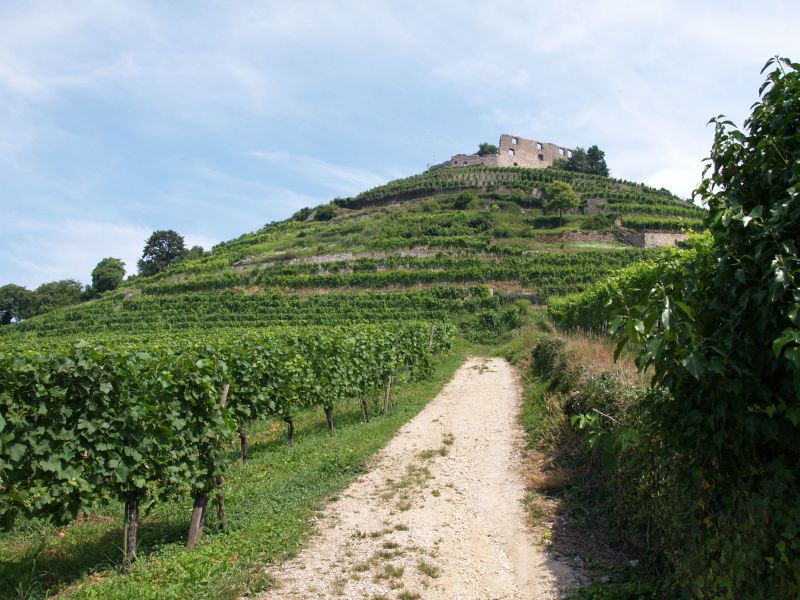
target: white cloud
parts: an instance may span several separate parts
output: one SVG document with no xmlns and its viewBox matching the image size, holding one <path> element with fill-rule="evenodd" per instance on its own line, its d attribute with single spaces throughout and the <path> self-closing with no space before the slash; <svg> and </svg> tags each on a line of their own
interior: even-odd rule
<svg viewBox="0 0 800 600">
<path fill-rule="evenodd" d="M 91 271 L 101 259 L 109 256 L 122 259 L 126 266 L 126 274 L 134 274 L 145 243 L 153 230 L 143 226 L 87 220 L 68 220 L 58 223 L 13 217 L 6 222 L 10 227 L 10 241 L 0 248 L 0 262 L 4 272 L 0 272 L 0 284 L 13 283 L 33 288 L 47 281 L 71 278 L 86 284 L 91 282 Z M 188 233 L 184 236 L 188 246 L 200 245 L 208 250 L 218 241 L 200 234 Z"/>
</svg>

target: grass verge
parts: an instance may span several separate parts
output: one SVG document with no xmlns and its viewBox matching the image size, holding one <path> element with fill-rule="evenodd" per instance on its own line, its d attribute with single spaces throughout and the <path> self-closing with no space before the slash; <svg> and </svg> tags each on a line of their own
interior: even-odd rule
<svg viewBox="0 0 800 600">
<path fill-rule="evenodd" d="M 192 599 L 225 600 L 262 591 L 271 584 L 262 567 L 294 555 L 312 531 L 312 518 L 325 498 L 335 495 L 366 469 L 366 461 L 389 441 L 399 428 L 416 414 L 432 399 L 464 360 L 466 344 L 458 341 L 451 353 L 437 364 L 433 378 L 423 382 L 402 381 L 393 388 L 394 405 L 388 417 L 374 416 L 368 424 L 361 421 L 361 408 L 356 400 L 336 407 L 337 436 L 329 437 L 322 409 L 304 411 L 296 416 L 298 442 L 294 448 L 287 446 L 282 422 L 262 421 L 250 427 L 250 461 L 246 466 L 236 462 L 225 477 L 227 531 L 218 531 L 214 509 L 210 507 L 202 544 L 193 550 L 185 550 L 184 543 L 192 501 L 187 489 L 175 500 L 154 506 L 140 524 L 139 559 L 130 575 L 121 574 L 120 554 L 122 510 L 118 507 L 90 515 L 59 529 L 43 521 L 20 522 L 12 532 L 0 534 L 0 596 L 4 598 L 36 599 L 50 597 L 113 600 L 132 599 L 143 600 Z"/>
</svg>

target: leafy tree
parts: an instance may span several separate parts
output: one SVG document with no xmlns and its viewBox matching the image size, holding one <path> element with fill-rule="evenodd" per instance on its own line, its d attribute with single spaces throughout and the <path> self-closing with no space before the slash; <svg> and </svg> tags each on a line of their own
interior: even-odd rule
<svg viewBox="0 0 800 600">
<path fill-rule="evenodd" d="M 335 216 L 337 211 L 335 205 L 328 204 L 318 207 L 315 211 L 314 219 L 320 221 L 326 221 L 330 220 Z"/>
<path fill-rule="evenodd" d="M 554 181 L 545 188 L 545 199 L 544 206 L 547 211 L 558 211 L 560 220 L 563 222 L 563 211 L 577 208 L 580 202 L 579 198 L 569 183 L 562 181 Z"/>
<path fill-rule="evenodd" d="M 34 290 L 35 309 L 35 314 L 46 312 L 55 308 L 76 304 L 81 301 L 82 291 L 82 286 L 78 280 L 70 279 L 45 283 L 41 285 Z"/>
<path fill-rule="evenodd" d="M 588 172 L 589 167 L 587 154 L 585 149 L 581 147 L 577 147 L 572 151 L 572 155 L 566 160 L 564 167 L 568 170 L 578 172 Z"/>
<path fill-rule="evenodd" d="M 0 324 L 5 325 L 9 324 L 15 319 L 24 319 L 34 315 L 36 311 L 36 300 L 33 292 L 22 286 L 12 284 L 8 284 L 0 287 Z"/>
<path fill-rule="evenodd" d="M 668 256 L 657 263 L 658 278 L 646 297 L 631 298 L 616 324 L 625 332 L 620 345 L 630 340 L 642 348 L 638 361 L 640 368 L 652 368 L 654 383 L 667 387 L 673 396 L 650 407 L 654 443 L 677 481 L 669 506 L 670 515 L 682 515 L 667 527 L 667 547 L 678 543 L 683 551 L 673 567 L 693 598 L 800 598 L 800 464 L 797 457 L 800 422 L 800 184 L 800 64 L 776 57 L 764 67 L 771 70 L 742 132 L 722 116 L 712 119 L 716 132 L 704 180 L 696 192 L 710 208 L 706 221 L 711 235 L 696 242 L 694 255 L 682 262 Z"/>
<path fill-rule="evenodd" d="M 607 177 L 610 174 L 605 160 L 605 153 L 596 145 L 592 145 L 586 152 L 587 166 L 588 170 L 587 172 Z"/>
<path fill-rule="evenodd" d="M 308 219 L 312 212 L 312 209 L 308 207 L 304 207 L 298 211 L 292 216 L 292 220 L 300 221 L 304 221 Z"/>
<path fill-rule="evenodd" d="M 147 241 L 141 259 L 137 262 L 139 273 L 146 276 L 153 275 L 162 271 L 172 264 L 185 257 L 187 253 L 184 243 L 184 238 L 173 230 L 159 230 L 153 232 Z"/>
<path fill-rule="evenodd" d="M 198 245 L 193 245 L 188 251 L 185 258 L 190 259 L 197 259 L 201 258 L 207 254 L 203 247 Z"/>
<path fill-rule="evenodd" d="M 479 143 L 479 149 L 477 153 L 478 156 L 482 156 L 496 154 L 498 153 L 498 146 L 488 143 Z"/>
<path fill-rule="evenodd" d="M 572 155 L 566 159 L 559 159 L 554 162 L 553 167 L 576 172 L 601 175 L 608 177 L 609 171 L 605 159 L 605 154 L 597 145 L 593 145 L 587 150 L 581 147 L 577 147 L 572 151 Z"/>
<path fill-rule="evenodd" d="M 92 281 L 92 290 L 93 294 L 99 294 L 111 290 L 117 289 L 123 280 L 125 273 L 125 267 L 124 262 L 119 258 L 108 257 L 101 260 L 96 266 L 91 273 Z"/>
</svg>

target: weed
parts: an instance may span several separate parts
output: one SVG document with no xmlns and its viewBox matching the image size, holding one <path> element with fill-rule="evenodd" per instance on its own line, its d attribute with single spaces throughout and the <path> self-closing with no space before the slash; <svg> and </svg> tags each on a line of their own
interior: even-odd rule
<svg viewBox="0 0 800 600">
<path fill-rule="evenodd" d="M 432 564 L 427 562 L 423 559 L 420 559 L 417 566 L 419 571 L 424 574 L 432 578 L 438 578 L 440 573 L 439 568 Z"/>
</svg>

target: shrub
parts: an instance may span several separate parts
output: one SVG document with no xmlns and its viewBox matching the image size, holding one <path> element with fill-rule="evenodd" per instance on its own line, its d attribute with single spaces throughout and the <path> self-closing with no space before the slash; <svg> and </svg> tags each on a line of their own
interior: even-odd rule
<svg viewBox="0 0 800 600">
<path fill-rule="evenodd" d="M 324 221 L 331 220 L 335 216 L 337 211 L 334 205 L 329 204 L 318 207 L 315 211 L 314 215 L 314 219 L 320 221 Z"/>
<path fill-rule="evenodd" d="M 460 210 L 464 210 L 477 204 L 479 198 L 477 193 L 473 190 L 465 190 L 457 195 L 453 203 L 453 208 Z"/>
</svg>

